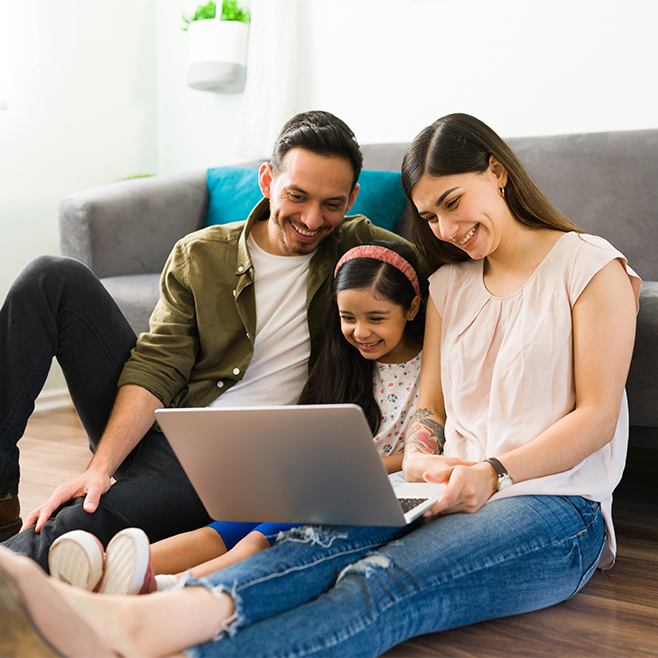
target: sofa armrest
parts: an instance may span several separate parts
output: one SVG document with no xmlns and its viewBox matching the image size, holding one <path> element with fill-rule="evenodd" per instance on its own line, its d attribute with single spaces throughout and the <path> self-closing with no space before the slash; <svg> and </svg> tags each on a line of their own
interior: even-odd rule
<svg viewBox="0 0 658 658">
<path fill-rule="evenodd" d="M 159 273 L 176 241 L 185 235 L 200 228 L 205 220 L 208 201 L 206 170 L 128 180 L 83 190 L 65 197 L 60 204 L 59 218 L 61 254 L 79 259 L 90 267 L 99 278 L 124 275 Z"/>
<path fill-rule="evenodd" d="M 658 282 L 652 281 L 643 281 L 639 298 L 640 308 L 637 320 L 637 327 L 635 345 L 629 375 L 626 386 L 629 402 L 630 424 L 634 426 L 658 428 Z"/>
</svg>

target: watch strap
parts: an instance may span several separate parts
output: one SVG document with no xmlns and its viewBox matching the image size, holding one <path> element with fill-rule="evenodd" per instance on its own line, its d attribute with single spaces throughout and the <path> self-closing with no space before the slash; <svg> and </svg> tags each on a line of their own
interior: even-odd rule
<svg viewBox="0 0 658 658">
<path fill-rule="evenodd" d="M 510 475 L 506 469 L 498 459 L 494 458 L 488 458 L 484 460 L 484 461 L 490 464 L 494 469 L 499 477 L 499 478 Z"/>
<path fill-rule="evenodd" d="M 495 458 L 488 458 L 484 461 L 488 463 L 495 469 L 498 477 L 498 481 L 497 490 L 500 491 L 510 486 L 514 483 L 512 478 L 508 472 L 499 460 Z"/>
</svg>

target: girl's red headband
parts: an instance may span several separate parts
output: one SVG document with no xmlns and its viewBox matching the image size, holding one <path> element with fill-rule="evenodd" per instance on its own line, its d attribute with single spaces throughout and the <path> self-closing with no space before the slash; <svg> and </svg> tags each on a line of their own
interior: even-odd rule
<svg viewBox="0 0 658 658">
<path fill-rule="evenodd" d="M 343 264 L 351 260 L 358 258 L 370 258 L 390 264 L 400 270 L 409 280 L 417 296 L 422 296 L 421 291 L 417 275 L 412 265 L 405 259 L 397 253 L 385 247 L 377 245 L 362 245 L 351 249 L 343 255 L 336 266 L 334 273 L 334 278 Z"/>
</svg>

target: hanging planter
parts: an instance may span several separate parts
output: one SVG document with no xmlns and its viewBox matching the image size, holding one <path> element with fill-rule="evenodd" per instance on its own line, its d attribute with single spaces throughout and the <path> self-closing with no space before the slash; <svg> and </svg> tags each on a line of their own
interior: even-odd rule
<svg viewBox="0 0 658 658">
<path fill-rule="evenodd" d="M 238 9 L 236 0 L 224 0 L 221 19 L 215 17 L 215 3 L 211 2 L 198 8 L 194 18 L 183 18 L 188 25 L 184 28 L 189 34 L 189 50 L 187 84 L 195 89 L 230 93 L 241 92 L 244 88 L 246 73 L 246 67 L 249 13 Z"/>
</svg>

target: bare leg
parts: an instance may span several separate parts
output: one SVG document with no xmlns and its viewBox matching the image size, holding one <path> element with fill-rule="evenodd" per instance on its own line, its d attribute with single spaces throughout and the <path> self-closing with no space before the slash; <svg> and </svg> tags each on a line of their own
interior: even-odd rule
<svg viewBox="0 0 658 658">
<path fill-rule="evenodd" d="M 270 548 L 270 543 L 264 535 L 258 531 L 252 531 L 235 545 L 231 550 L 215 558 L 198 565 L 191 570 L 194 577 L 199 578 L 213 573 L 238 562 L 256 553 L 265 549 Z M 213 530 L 218 537 L 220 535 Z"/>
<path fill-rule="evenodd" d="M 147 597 L 135 596 L 110 596 L 94 594 L 56 582 L 57 589 L 63 597 L 96 632 L 114 649 L 126 656 L 153 657 L 163 657 L 181 653 L 185 648 L 209 641 L 222 630 L 222 623 L 234 613 L 233 600 L 227 595 L 215 595 L 201 587 L 191 587 L 171 592 L 156 593 Z"/>
<path fill-rule="evenodd" d="M 16 618 L 22 614 L 39 630 L 31 633 L 67 656 L 111 656 L 113 651 L 125 656 L 172 656 L 186 648 L 212 639 L 221 629 L 223 624 L 234 612 L 233 600 L 227 595 L 214 596 L 204 588 L 196 587 L 144 597 L 119 597 L 96 595 L 52 580 L 32 561 L 0 547 L 0 587 L 2 591 L 1 616 L 6 627 L 11 629 Z M 15 655 L 17 646 L 10 634 L 3 633 L 0 643 L 0 654 Z"/>
<path fill-rule="evenodd" d="M 223 555 L 227 552 L 225 544 L 218 532 L 210 527 L 202 527 L 192 531 L 179 534 L 160 541 L 151 545 L 151 564 L 154 574 L 179 574 L 208 561 Z"/>
</svg>

